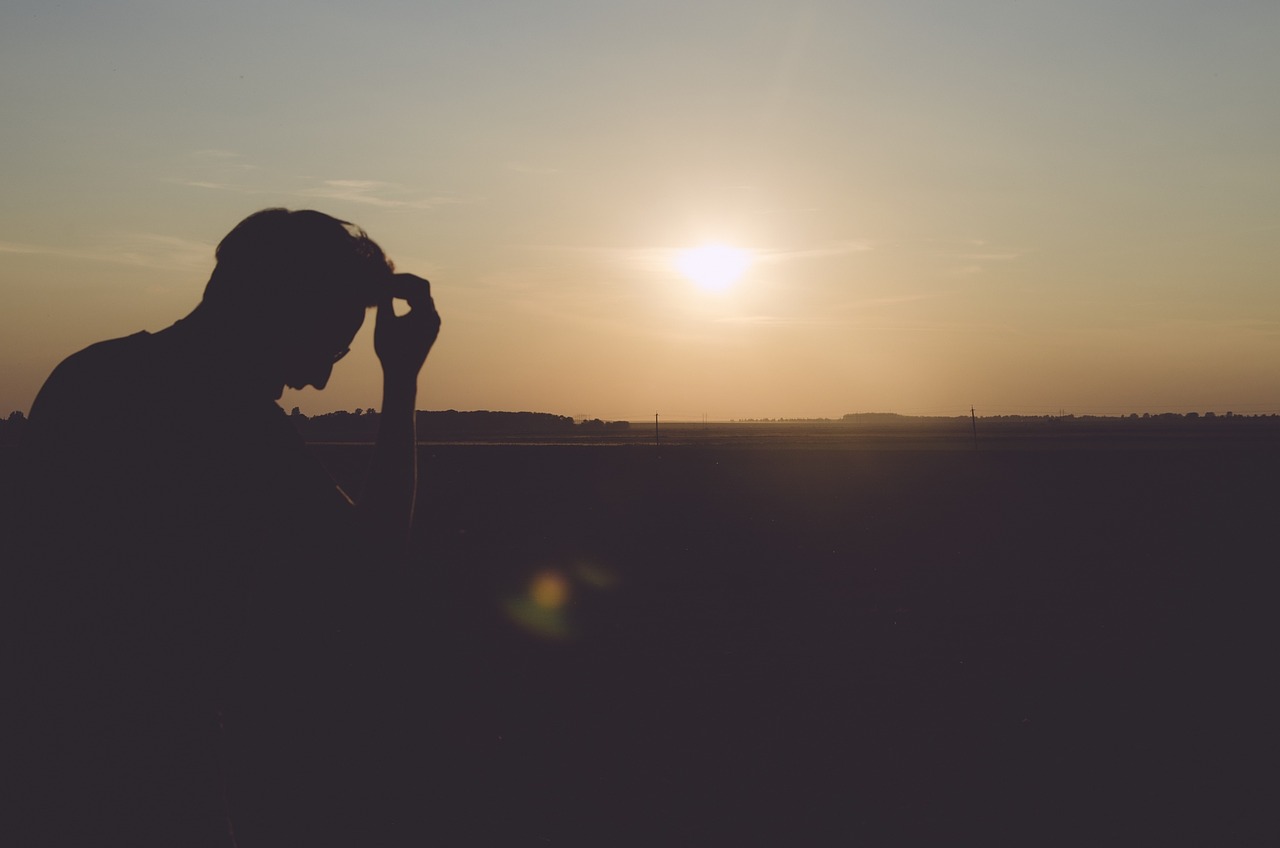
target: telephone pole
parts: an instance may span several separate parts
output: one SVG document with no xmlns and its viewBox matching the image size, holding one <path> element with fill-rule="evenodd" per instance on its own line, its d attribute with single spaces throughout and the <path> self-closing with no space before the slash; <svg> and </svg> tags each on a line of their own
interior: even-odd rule
<svg viewBox="0 0 1280 848">
<path fill-rule="evenodd" d="M 973 406 L 971 406 L 971 422 L 972 424 L 974 447 L 976 451 L 978 448 L 978 440 L 976 426 L 976 412 Z"/>
</svg>

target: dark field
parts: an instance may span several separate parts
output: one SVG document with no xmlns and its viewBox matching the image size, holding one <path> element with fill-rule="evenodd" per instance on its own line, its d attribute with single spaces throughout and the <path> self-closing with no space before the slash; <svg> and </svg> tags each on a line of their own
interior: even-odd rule
<svg viewBox="0 0 1280 848">
<path fill-rule="evenodd" d="M 407 708 L 418 727 L 404 736 L 413 767 L 395 765 L 386 821 L 369 822 L 370 835 L 427 830 L 439 845 L 762 845 L 1013 844 L 1025 845 L 1274 844 L 1258 827 L 1273 805 L 1276 743 L 1274 580 L 1280 451 L 1273 428 L 998 429 L 980 423 L 979 451 L 967 427 L 884 430 L 783 425 L 663 426 L 657 448 L 651 429 L 553 444 L 424 443 L 412 584 L 386 611 L 406 651 L 385 677 L 404 687 L 387 709 L 387 728 Z M 361 443 L 313 446 L 341 483 L 357 491 L 371 448 Z M 370 692 L 335 679 L 337 700 L 366 716 Z M 386 793 L 382 775 L 370 775 L 371 792 Z"/>
<path fill-rule="evenodd" d="M 812 438 L 711 441 L 694 426 L 662 446 L 424 445 L 417 535 L 419 597 L 409 597 L 420 664 L 407 668 L 430 740 L 420 775 L 404 785 L 420 816 L 438 823 L 442 844 L 591 845 L 1083 844 L 1248 844 L 1273 797 L 1274 715 L 1264 703 L 1274 671 L 1270 573 L 1275 566 L 1278 452 L 1273 442 L 1200 439 L 1189 449 L 1112 439 L 1018 442 L 974 452 L 971 433 L 947 434 L 943 441 L 820 444 Z M 367 446 L 316 446 L 338 477 L 352 483 Z"/>
</svg>

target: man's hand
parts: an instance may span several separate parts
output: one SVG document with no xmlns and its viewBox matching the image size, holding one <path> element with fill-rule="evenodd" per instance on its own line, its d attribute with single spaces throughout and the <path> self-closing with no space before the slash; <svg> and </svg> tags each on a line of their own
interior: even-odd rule
<svg viewBox="0 0 1280 848">
<path fill-rule="evenodd" d="M 415 411 L 418 374 L 437 336 L 441 322 L 434 306 L 428 281 L 410 274 L 395 274 L 389 278 L 383 297 L 378 303 L 374 337 L 375 350 L 383 368 L 383 401 L 374 456 L 357 507 L 366 520 L 374 538 L 392 545 L 402 545 L 407 541 L 411 529 L 417 482 Z M 395 298 L 406 300 L 410 311 L 397 317 L 392 306 Z"/>
<path fill-rule="evenodd" d="M 388 378 L 415 380 L 439 332 L 441 320 L 435 308 L 428 281 L 414 275 L 402 273 L 390 276 L 383 299 L 378 302 L 374 338 L 375 351 Z M 395 316 L 393 305 L 394 298 L 403 299 L 409 304 L 409 312 L 401 316 Z"/>
</svg>

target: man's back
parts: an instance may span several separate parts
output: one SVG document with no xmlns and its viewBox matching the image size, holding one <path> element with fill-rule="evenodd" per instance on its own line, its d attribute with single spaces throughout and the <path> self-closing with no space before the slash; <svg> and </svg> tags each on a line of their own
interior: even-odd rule
<svg viewBox="0 0 1280 848">
<path fill-rule="evenodd" d="M 5 796 L 21 815 L 6 816 L 6 835 L 17 844 L 219 845 L 228 840 L 228 809 L 248 844 L 350 844 L 335 826 L 338 815 L 363 825 L 379 817 L 350 804 L 354 783 L 383 772 L 402 743 L 371 745 L 372 728 L 405 726 L 386 720 L 393 699 L 384 690 L 396 641 L 382 630 L 397 591 L 381 581 L 395 575 L 409 537 L 417 485 L 414 416 L 419 374 L 441 326 L 427 280 L 401 273 L 362 229 L 313 210 L 266 209 L 247 217 L 222 238 L 202 300 L 185 318 L 163 331 L 104 342 L 67 358 L 51 375 L 32 407 L 12 484 L 16 539 L 4 564 L 4 649 L 14 657 L 16 704 L 27 742 L 5 762 L 27 785 Z M 368 475 L 355 503 L 345 496 L 311 457 L 275 402 L 286 387 L 323 389 L 375 306 L 374 350 L 383 369 L 381 414 Z M 408 303 L 408 313 L 395 314 L 393 299 Z"/>
<path fill-rule="evenodd" d="M 270 671 L 285 655 L 314 673 L 320 661 L 302 662 L 297 650 L 324 650 L 322 633 L 336 615 L 331 581 L 350 542 L 350 505 L 306 452 L 282 411 L 271 401 L 250 399 L 217 382 L 213 368 L 171 335 L 141 333 L 92 346 L 70 357 L 52 374 L 33 406 L 24 446 L 24 543 L 19 581 L 26 603 L 24 637 L 38 726 L 47 772 L 34 788 L 49 799 L 70 791 L 96 808 L 84 831 L 93 834 L 105 821 L 148 822 L 156 835 L 225 832 L 226 726 L 253 728 L 262 720 L 244 705 L 255 700 L 279 701 L 290 675 Z M 46 821 L 55 833 L 69 825 L 52 806 Z"/>
</svg>

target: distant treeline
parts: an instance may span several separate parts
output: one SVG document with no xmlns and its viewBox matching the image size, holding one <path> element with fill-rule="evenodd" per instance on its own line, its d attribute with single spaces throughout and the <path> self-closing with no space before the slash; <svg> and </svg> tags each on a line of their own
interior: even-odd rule
<svg viewBox="0 0 1280 848">
<path fill-rule="evenodd" d="M 904 424 L 949 421 L 954 417 L 911 416 L 894 413 L 875 413 L 849 413 L 838 419 L 821 417 L 813 418 L 754 418 L 734 419 L 729 423 L 803 423 L 818 424 L 825 423 Z M 962 416 L 967 421 L 969 416 Z"/>
<path fill-rule="evenodd" d="M 1229 411 L 1222 413 L 1209 411 L 1180 413 L 1131 413 L 1127 415 L 1080 415 L 1068 414 L 1032 416 L 1028 415 L 1016 415 L 976 416 L 978 421 L 990 423 L 1003 422 L 1014 424 L 1052 424 L 1072 422 L 1091 422 L 1113 424 L 1128 421 L 1143 421 L 1167 424 L 1180 424 L 1189 422 L 1226 421 L 1263 421 L 1280 422 L 1280 414 L 1261 414 L 1243 415 Z M 758 418 L 736 419 L 730 423 L 838 423 L 883 426 L 900 426 L 939 424 L 947 422 L 968 422 L 972 418 L 968 414 L 953 416 L 916 416 L 883 412 L 848 413 L 838 419 L 826 418 Z"/>
<path fill-rule="evenodd" d="M 570 417 L 544 413 L 522 412 L 466 411 L 447 410 L 443 411 L 417 411 L 416 416 L 418 438 L 482 436 L 562 436 L 624 431 L 630 427 L 629 422 L 588 419 L 577 421 Z M 305 440 L 312 441 L 373 441 L 376 437 L 380 415 L 375 409 L 357 409 L 353 412 L 340 411 L 309 417 L 294 406 L 289 418 Z M 27 423 L 24 413 L 15 410 L 5 419 L 0 419 L 0 445 L 17 444 Z M 86 435 L 93 431 L 92 418 L 85 418 Z"/>
<path fill-rule="evenodd" d="M 0 419 L 0 445 L 9 444 L 16 444 L 26 423 L 26 417 L 22 411 L 12 411 L 6 419 Z"/>
<path fill-rule="evenodd" d="M 598 433 L 616 433 L 630 429 L 628 421 L 580 420 L 550 413 L 446 410 L 417 412 L 417 431 L 420 439 L 510 436 L 585 436 Z M 1207 413 L 1134 413 L 1116 416 L 1067 414 L 1034 416 L 1018 415 L 977 416 L 980 427 L 1033 426 L 1072 428 L 1150 426 L 1165 430 L 1192 427 L 1280 427 L 1280 414 Z M 289 418 L 307 441 L 373 441 L 376 437 L 380 415 L 376 410 L 339 411 L 308 417 L 294 406 Z M 729 423 L 768 423 L 850 425 L 856 427 L 895 428 L 967 426 L 971 416 L 912 416 L 893 413 L 849 413 L 840 418 L 780 418 L 738 419 Z M 0 446 L 17 444 L 28 419 L 19 410 L 0 420 Z M 86 434 L 93 432 L 92 418 L 86 418 Z"/>
<path fill-rule="evenodd" d="M 1243 415 L 1228 411 L 1222 414 L 1211 411 L 1202 413 L 1197 412 L 1177 413 L 1168 412 L 1155 414 L 1149 413 L 1108 416 L 1109 415 L 1079 415 L 1069 414 L 1034 416 L 1007 415 L 1003 416 L 978 416 L 979 420 L 1022 422 L 1098 421 L 1103 422 L 1132 421 L 1155 421 L 1167 423 L 1203 420 L 1280 420 L 1280 414 L 1263 414 Z"/>
<path fill-rule="evenodd" d="M 546 413 L 448 410 L 444 411 L 417 411 L 416 416 L 418 438 L 482 436 L 560 436 L 601 432 L 614 432 L 629 429 L 629 422 L 588 419 L 577 422 L 571 417 Z M 376 410 L 339 411 L 310 417 L 303 415 L 296 406 L 290 414 L 290 419 L 304 438 L 309 441 L 372 441 L 376 437 L 380 415 Z"/>
</svg>

